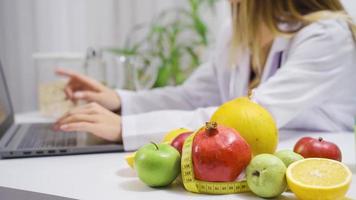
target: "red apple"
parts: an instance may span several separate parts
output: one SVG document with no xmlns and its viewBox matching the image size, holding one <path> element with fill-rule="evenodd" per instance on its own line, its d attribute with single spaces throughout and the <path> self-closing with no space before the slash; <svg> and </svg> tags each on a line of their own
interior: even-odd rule
<svg viewBox="0 0 356 200">
<path fill-rule="evenodd" d="M 342 158 L 341 152 L 337 145 L 331 142 L 329 142 L 322 139 L 324 138 L 319 137 L 318 139 L 309 137 L 303 137 L 295 144 L 294 148 L 294 152 L 298 153 L 304 157 L 305 158 L 309 158 L 313 157 L 320 158 L 326 158 L 336 160 L 341 162 Z"/>
<path fill-rule="evenodd" d="M 295 145 L 295 147 L 298 146 L 302 145 L 311 141 L 314 141 L 315 139 L 311 137 L 302 137 L 304 138 L 300 138 Z"/>
<path fill-rule="evenodd" d="M 194 173 L 196 179 L 204 181 L 217 182 L 221 182 L 234 181 L 250 162 L 252 155 L 251 149 L 249 145 L 240 135 L 235 129 L 230 128 L 219 125 L 213 122 L 207 122 L 206 126 L 195 135 L 192 146 L 192 156 Z"/>
<path fill-rule="evenodd" d="M 184 142 L 188 136 L 192 134 L 194 132 L 184 132 L 186 133 L 182 133 L 176 137 L 174 139 L 171 143 L 171 147 L 172 146 L 178 150 L 181 155 L 182 153 L 182 149 Z"/>
</svg>

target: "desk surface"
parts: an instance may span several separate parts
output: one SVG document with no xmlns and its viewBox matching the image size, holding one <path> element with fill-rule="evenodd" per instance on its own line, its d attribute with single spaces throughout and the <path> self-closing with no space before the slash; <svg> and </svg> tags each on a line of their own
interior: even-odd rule
<svg viewBox="0 0 356 200">
<path fill-rule="evenodd" d="M 182 199 L 182 197 L 189 197 L 189 199 L 205 199 L 209 197 L 216 199 L 260 199 L 249 193 L 228 195 L 221 195 L 217 196 L 196 194 L 186 192 L 182 186 L 178 184 L 162 189 L 156 189 L 150 188 L 141 183 L 136 176 L 134 171 L 129 168 L 125 162 L 124 157 L 127 153 L 110 153 L 108 154 L 99 154 L 68 156 L 16 159 L 4 160 L 0 160 L 0 186 L 10 187 L 15 188 L 68 197 L 82 199 L 119 199 L 124 196 L 127 199 L 159 199 Z M 314 134 L 316 137 L 321 136 L 328 140 L 333 141 L 340 146 L 342 150 L 344 163 L 349 166 L 353 173 L 353 181 L 351 187 L 348 192 L 348 197 L 356 198 L 356 177 L 355 154 L 355 143 L 354 134 L 350 133 L 335 133 L 333 134 Z M 286 132 L 281 132 L 280 137 L 281 141 L 278 147 L 281 149 L 292 148 L 295 142 L 305 134 Z M 279 199 L 296 199 L 292 193 L 285 192 Z"/>
</svg>

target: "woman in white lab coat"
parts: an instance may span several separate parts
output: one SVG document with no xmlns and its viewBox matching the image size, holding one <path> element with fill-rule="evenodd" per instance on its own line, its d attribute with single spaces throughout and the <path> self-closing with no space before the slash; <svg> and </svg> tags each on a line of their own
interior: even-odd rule
<svg viewBox="0 0 356 200">
<path fill-rule="evenodd" d="M 280 129 L 300 129 L 314 131 L 351 131 L 356 113 L 356 27 L 346 13 L 339 0 L 231 0 L 232 19 L 222 30 L 219 36 L 215 51 L 210 61 L 200 66 L 182 86 L 135 92 L 122 90 L 114 91 L 87 77 L 59 69 L 58 74 L 68 76 L 70 80 L 66 88 L 67 96 L 74 100 L 83 99 L 93 103 L 73 109 L 57 121 L 56 127 L 64 131 L 86 131 L 108 140 L 122 142 L 126 150 L 133 150 L 150 141 L 159 141 L 167 131 L 180 127 L 195 129 L 208 120 L 217 107 L 228 100 L 247 95 L 252 91 L 252 99 L 269 110 L 274 117 Z"/>
</svg>

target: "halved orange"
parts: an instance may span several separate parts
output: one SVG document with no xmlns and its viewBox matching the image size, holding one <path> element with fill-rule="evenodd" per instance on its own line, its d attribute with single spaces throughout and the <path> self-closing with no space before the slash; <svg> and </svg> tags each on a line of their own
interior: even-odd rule
<svg viewBox="0 0 356 200">
<path fill-rule="evenodd" d="M 287 181 L 289 187 L 295 194 L 299 199 L 304 200 L 333 200 L 344 199 L 345 195 L 349 188 L 352 178 L 352 174 L 348 167 L 342 163 L 338 161 L 328 159 L 320 158 L 309 158 L 293 162 L 288 168 L 286 173 Z"/>
</svg>

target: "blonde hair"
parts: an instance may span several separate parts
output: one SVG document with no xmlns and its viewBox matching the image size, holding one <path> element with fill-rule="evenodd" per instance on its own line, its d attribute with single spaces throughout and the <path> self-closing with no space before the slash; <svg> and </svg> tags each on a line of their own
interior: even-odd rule
<svg viewBox="0 0 356 200">
<path fill-rule="evenodd" d="M 264 51 L 261 44 L 262 40 L 262 27 L 266 27 L 273 36 L 291 36 L 305 26 L 321 19 L 327 19 L 334 18 L 343 19 L 348 22 L 355 40 L 356 36 L 356 27 L 351 18 L 346 12 L 340 0 L 240 0 L 239 2 L 231 3 L 233 30 L 233 35 L 231 43 L 230 58 L 230 63 L 235 65 L 236 57 L 240 50 L 248 50 L 253 55 L 251 65 L 253 71 L 255 75 L 255 79 L 250 82 L 250 89 L 258 86 L 263 70 L 264 62 L 268 55 L 268 51 Z M 291 30 L 281 30 L 281 24 L 286 24 L 290 27 L 294 28 Z"/>
</svg>

